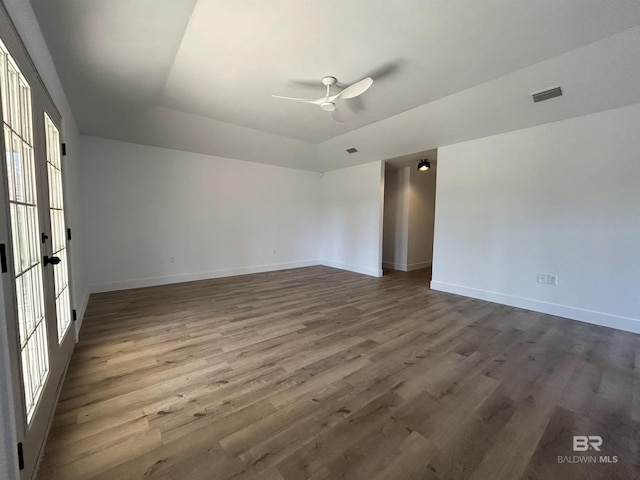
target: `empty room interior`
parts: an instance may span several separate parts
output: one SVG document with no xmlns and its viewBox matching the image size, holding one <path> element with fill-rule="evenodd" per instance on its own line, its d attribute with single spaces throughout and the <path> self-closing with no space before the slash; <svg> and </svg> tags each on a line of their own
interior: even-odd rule
<svg viewBox="0 0 640 480">
<path fill-rule="evenodd" d="M 91 0 L 0 0 L 0 89 L 2 121 L 0 203 L 0 480 L 303 480 L 387 480 L 640 479 L 640 3 L 636 0 L 395 0 Z"/>
</svg>

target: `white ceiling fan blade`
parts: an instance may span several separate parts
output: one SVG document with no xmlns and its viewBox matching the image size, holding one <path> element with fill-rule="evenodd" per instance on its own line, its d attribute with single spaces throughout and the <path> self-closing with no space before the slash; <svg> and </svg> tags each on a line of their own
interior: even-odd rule
<svg viewBox="0 0 640 480">
<path fill-rule="evenodd" d="M 306 99 L 291 97 L 280 96 L 276 95 L 272 95 L 272 97 L 280 99 L 290 100 L 307 103 L 319 105 L 327 100 L 324 99 L 326 98 L 316 99 Z"/>
<path fill-rule="evenodd" d="M 348 99 L 356 97 L 363 93 L 372 85 L 373 81 L 371 77 L 368 77 L 355 83 L 346 88 L 333 97 L 336 99 Z"/>
<path fill-rule="evenodd" d="M 331 113 L 333 120 L 339 123 L 344 123 L 344 119 L 341 114 L 337 109 L 334 109 Z"/>
</svg>

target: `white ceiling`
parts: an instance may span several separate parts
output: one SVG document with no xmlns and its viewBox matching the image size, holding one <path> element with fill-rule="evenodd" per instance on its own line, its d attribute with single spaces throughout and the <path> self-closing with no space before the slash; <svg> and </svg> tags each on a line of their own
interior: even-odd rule
<svg viewBox="0 0 640 480">
<path fill-rule="evenodd" d="M 458 141 L 613 107 L 633 100 L 633 93 L 613 92 L 610 101 L 591 101 L 587 95 L 612 81 L 597 63 L 601 60 L 612 62 L 610 69 L 632 69 L 613 76 L 617 83 L 636 71 L 637 59 L 630 62 L 597 48 L 607 37 L 623 39 L 609 42 L 626 53 L 635 34 L 616 34 L 640 25 L 639 0 L 385 0 L 135 0 L 31 0 L 82 134 L 308 169 L 323 170 L 426 150 Z M 323 95 L 320 77 L 333 74 L 344 85 L 372 74 L 375 84 L 359 99 L 345 101 L 340 107 L 347 122 L 338 124 L 316 106 L 274 99 L 271 94 L 315 98 Z M 542 107 L 532 114 L 527 94 L 562 83 L 570 99 L 572 83 L 586 91 L 572 100 L 558 99 L 554 108 Z M 431 130 L 446 128 L 446 132 L 421 134 L 415 123 L 438 120 Z M 344 158 L 344 147 L 357 146 L 363 155 Z M 419 137 L 399 145 L 408 132 Z M 586 73 L 588 78 L 576 78 L 576 72 Z M 500 92 L 512 95 L 503 102 Z"/>
</svg>

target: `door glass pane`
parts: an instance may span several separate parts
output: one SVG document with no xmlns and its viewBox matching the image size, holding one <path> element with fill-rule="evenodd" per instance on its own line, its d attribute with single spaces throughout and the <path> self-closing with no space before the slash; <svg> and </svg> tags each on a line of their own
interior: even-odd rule
<svg viewBox="0 0 640 480">
<path fill-rule="evenodd" d="M 5 143 L 9 198 L 9 204 L 17 306 L 23 390 L 25 399 L 27 422 L 31 421 L 49 372 L 49 357 L 45 316 L 43 281 L 40 257 L 40 235 L 32 139 L 31 104 L 31 93 L 29 85 L 3 44 L 0 41 L 0 92 L 3 108 L 3 130 Z"/>
<path fill-rule="evenodd" d="M 54 278 L 57 320 L 58 340 L 61 344 L 71 324 L 71 311 L 69 291 L 66 239 L 66 229 L 64 213 L 62 173 L 61 163 L 59 131 L 49 117 L 45 113 L 45 126 L 48 176 L 51 229 L 51 238 L 54 256 L 60 258 L 61 262 L 54 268 Z"/>
</svg>

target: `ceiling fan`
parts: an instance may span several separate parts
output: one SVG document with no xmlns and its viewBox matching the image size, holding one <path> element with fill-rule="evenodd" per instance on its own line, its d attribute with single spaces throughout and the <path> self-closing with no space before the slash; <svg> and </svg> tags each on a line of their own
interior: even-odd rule
<svg viewBox="0 0 640 480">
<path fill-rule="evenodd" d="M 362 94 L 372 85 L 373 81 L 370 76 L 353 84 L 345 88 L 336 94 L 331 95 L 330 88 L 337 83 L 337 79 L 332 76 L 326 76 L 322 78 L 322 84 L 326 86 L 326 95 L 318 99 L 307 99 L 272 95 L 272 97 L 281 99 L 290 100 L 318 105 L 323 110 L 331 113 L 332 118 L 339 123 L 345 122 L 336 107 L 336 101 L 341 100 L 354 98 Z"/>
</svg>

